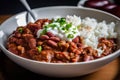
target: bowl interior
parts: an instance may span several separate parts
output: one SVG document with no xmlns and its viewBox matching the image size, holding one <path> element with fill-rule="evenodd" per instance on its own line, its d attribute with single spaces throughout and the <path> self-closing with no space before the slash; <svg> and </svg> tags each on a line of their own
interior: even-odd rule
<svg viewBox="0 0 120 80">
<path fill-rule="evenodd" d="M 105 20 L 108 24 L 110 22 L 114 22 L 116 23 L 116 27 L 115 30 L 118 34 L 117 46 L 117 50 L 120 49 L 120 19 L 108 13 L 101 11 L 93 9 L 85 8 L 72 7 L 68 6 L 60 6 L 58 7 L 52 7 L 40 8 L 34 9 L 35 12 L 39 20 L 39 18 L 52 18 L 56 16 L 61 16 L 63 17 L 69 15 L 73 15 L 80 16 L 82 18 L 89 17 L 94 18 L 98 20 L 98 22 L 101 21 Z M 15 15 L 7 20 L 1 25 L 0 30 L 1 30 L 5 33 L 4 34 L 0 39 L 0 43 L 1 47 L 3 47 L 5 50 L 5 44 L 6 46 L 7 37 L 17 28 L 15 27 L 22 26 L 26 25 L 26 21 L 25 23 L 26 19 L 25 20 L 26 16 L 26 12 L 21 12 L 23 13 L 20 13 L 16 15 Z"/>
</svg>

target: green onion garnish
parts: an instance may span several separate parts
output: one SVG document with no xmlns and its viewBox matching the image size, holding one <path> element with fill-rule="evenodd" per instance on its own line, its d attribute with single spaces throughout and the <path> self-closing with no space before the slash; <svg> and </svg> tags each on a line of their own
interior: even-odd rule
<svg viewBox="0 0 120 80">
<path fill-rule="evenodd" d="M 72 25 L 72 23 L 70 23 L 66 25 L 66 30 L 70 30 L 69 29 Z"/>
<path fill-rule="evenodd" d="M 76 28 L 73 28 L 73 30 L 76 30 Z"/>
<path fill-rule="evenodd" d="M 49 24 L 44 26 L 44 28 L 48 28 L 51 27 L 54 29 L 57 25 L 52 23 Z"/>
<path fill-rule="evenodd" d="M 53 28 L 51 29 L 53 29 L 58 25 L 54 24 L 52 24 L 49 26 Z"/>
<path fill-rule="evenodd" d="M 18 28 L 18 30 L 21 34 L 23 32 L 23 28 Z"/>
<path fill-rule="evenodd" d="M 39 53 L 40 52 L 42 51 L 42 46 L 38 46 L 37 48 Z"/>
<path fill-rule="evenodd" d="M 66 30 L 65 33 L 66 33 L 70 32 Z"/>
<path fill-rule="evenodd" d="M 72 34 L 68 34 L 67 38 L 73 38 L 75 36 Z"/>
<path fill-rule="evenodd" d="M 62 29 L 63 30 L 65 30 L 64 26 Z"/>
<path fill-rule="evenodd" d="M 58 22 L 59 22 L 62 27 L 65 23 L 66 25 L 66 19 L 64 18 L 59 18 L 55 21 Z"/>
<path fill-rule="evenodd" d="M 45 24 L 44 28 L 48 28 L 50 26 L 46 25 Z"/>
<path fill-rule="evenodd" d="M 47 30 L 47 28 L 43 28 L 45 29 L 42 31 L 43 32 L 39 34 L 42 35 L 46 34 Z"/>
<path fill-rule="evenodd" d="M 52 19 L 51 22 L 54 22 L 56 20 Z"/>
<path fill-rule="evenodd" d="M 78 25 L 77 28 L 78 29 L 82 26 Z"/>
<path fill-rule="evenodd" d="M 75 34 L 77 33 L 75 31 L 71 31 Z"/>
</svg>

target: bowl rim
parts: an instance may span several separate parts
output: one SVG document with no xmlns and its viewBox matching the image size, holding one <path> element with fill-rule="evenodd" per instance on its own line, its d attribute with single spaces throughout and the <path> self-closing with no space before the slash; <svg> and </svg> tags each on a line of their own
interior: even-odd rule
<svg viewBox="0 0 120 80">
<path fill-rule="evenodd" d="M 19 56 L 7 50 L 4 45 L 0 43 L 0 47 L 3 51 L 4 52 L 8 52 L 3 54 L 9 54 L 20 59 L 22 59 L 26 61 L 38 63 L 43 64 L 58 65 L 73 65 L 82 64 L 86 64 L 95 63 L 100 61 L 105 60 L 112 57 L 113 56 L 117 55 L 118 53 L 120 56 L 120 49 L 119 49 L 112 53 L 108 55 L 94 60 L 83 62 L 69 63 L 57 63 L 43 62 L 30 59 Z M 50 8 L 54 9 L 57 8 L 55 9 L 62 8 L 66 8 L 77 9 L 81 9 L 85 10 L 94 11 L 109 15 L 110 16 L 116 18 L 119 22 L 120 20 L 120 18 L 112 14 L 101 10 L 90 8 L 84 7 L 70 6 L 47 6 L 49 7 L 44 7 L 32 9 L 32 10 L 36 10 L 41 9 L 39 10 L 46 9 L 50 9 Z M 12 16 L 3 22 L 0 27 L 1 28 L 3 24 L 11 19 L 16 16 L 21 14 L 25 14 L 27 12 L 25 11 L 18 13 Z"/>
<path fill-rule="evenodd" d="M 106 14 L 113 17 L 118 19 L 119 21 L 120 19 L 118 16 L 117 16 L 105 11 L 98 9 L 87 7 L 80 6 L 82 7 L 76 6 L 46 6 L 48 7 L 43 7 L 31 9 L 34 11 L 38 10 L 39 9 L 43 10 L 41 9 L 47 9 L 52 8 L 53 9 L 58 8 L 56 9 L 63 8 L 67 8 L 76 9 L 80 9 L 92 11 L 95 11 Z M 25 10 L 24 12 L 26 12 Z M 18 14 L 19 14 L 19 13 L 18 12 Z"/>
</svg>

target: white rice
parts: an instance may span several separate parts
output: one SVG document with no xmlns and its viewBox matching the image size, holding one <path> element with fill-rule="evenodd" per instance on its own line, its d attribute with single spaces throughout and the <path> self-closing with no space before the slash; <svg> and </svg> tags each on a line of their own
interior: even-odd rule
<svg viewBox="0 0 120 80">
<path fill-rule="evenodd" d="M 99 57 L 102 53 L 104 51 L 99 48 L 97 48 L 99 41 L 98 43 L 98 39 L 102 37 L 107 38 L 116 38 L 117 37 L 117 33 L 115 31 L 114 33 L 115 24 L 116 23 L 112 22 L 108 24 L 107 25 L 106 21 L 99 22 L 98 23 L 96 19 L 87 17 L 84 19 L 82 19 L 81 24 L 81 29 L 79 30 L 80 34 L 80 36 L 84 37 L 84 43 L 86 46 L 90 46 L 98 51 L 98 55 Z M 87 31 L 86 27 L 90 27 L 89 28 Z"/>
</svg>

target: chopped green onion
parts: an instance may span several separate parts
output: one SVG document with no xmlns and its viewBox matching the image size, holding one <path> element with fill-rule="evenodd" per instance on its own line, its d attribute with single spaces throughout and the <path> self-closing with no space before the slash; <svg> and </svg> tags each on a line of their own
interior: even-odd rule
<svg viewBox="0 0 120 80">
<path fill-rule="evenodd" d="M 73 28 L 73 30 L 76 30 L 76 28 Z"/>
<path fill-rule="evenodd" d="M 75 36 L 72 34 L 68 34 L 67 38 L 73 38 Z"/>
<path fill-rule="evenodd" d="M 51 22 L 54 22 L 56 20 L 52 19 Z"/>
<path fill-rule="evenodd" d="M 60 22 L 60 18 L 59 17 L 56 21 L 56 22 Z"/>
<path fill-rule="evenodd" d="M 72 23 L 66 25 L 66 30 L 70 30 L 69 29 L 72 25 Z"/>
<path fill-rule="evenodd" d="M 52 25 L 50 24 L 46 25 L 43 27 L 48 28 Z"/>
<path fill-rule="evenodd" d="M 57 25 L 52 23 L 51 24 L 45 25 L 44 28 L 47 28 L 52 27 L 54 29 Z"/>
<path fill-rule="evenodd" d="M 42 46 L 38 46 L 37 48 L 39 53 L 40 52 L 42 51 Z"/>
<path fill-rule="evenodd" d="M 42 32 L 42 33 L 39 34 L 42 35 L 46 34 L 47 30 L 47 28 L 45 28 Z"/>
<path fill-rule="evenodd" d="M 48 28 L 50 26 L 46 25 L 45 24 L 44 28 Z"/>
<path fill-rule="evenodd" d="M 78 25 L 77 28 L 78 29 L 82 26 Z"/>
<path fill-rule="evenodd" d="M 65 30 L 64 26 L 62 29 L 63 30 Z"/>
<path fill-rule="evenodd" d="M 77 33 L 75 31 L 71 31 L 75 34 Z"/>
<path fill-rule="evenodd" d="M 65 18 L 58 18 L 56 22 L 66 22 Z"/>
<path fill-rule="evenodd" d="M 58 25 L 54 24 L 52 24 L 49 26 L 53 28 L 51 29 L 53 29 Z"/>
<path fill-rule="evenodd" d="M 70 32 L 66 30 L 65 33 L 66 33 Z"/>
<path fill-rule="evenodd" d="M 23 32 L 23 28 L 18 28 L 18 30 L 21 34 Z"/>
<path fill-rule="evenodd" d="M 66 19 L 64 18 L 59 18 L 55 21 L 58 22 L 59 22 L 62 27 L 65 23 L 66 25 Z"/>
</svg>

